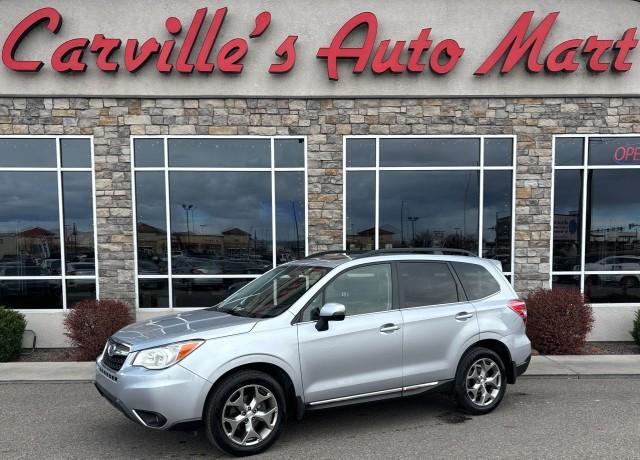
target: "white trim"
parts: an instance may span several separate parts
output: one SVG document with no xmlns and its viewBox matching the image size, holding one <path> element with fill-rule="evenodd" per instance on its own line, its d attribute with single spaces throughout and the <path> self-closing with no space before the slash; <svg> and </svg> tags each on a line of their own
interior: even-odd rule
<svg viewBox="0 0 640 460">
<path fill-rule="evenodd" d="M 30 281 L 45 280 L 60 281 L 61 287 L 62 309 L 45 309 L 29 308 L 16 310 L 28 313 L 59 312 L 68 310 L 67 299 L 67 280 L 87 280 L 94 281 L 96 293 L 96 299 L 99 299 L 99 272 L 96 203 L 95 168 L 94 135 L 0 135 L 0 139 L 47 139 L 55 141 L 56 167 L 0 167 L 0 172 L 56 172 L 59 220 L 58 218 L 59 232 L 58 238 L 60 246 L 60 275 L 28 276 L 0 276 L 0 281 Z M 94 251 L 94 275 L 66 275 L 66 266 L 64 214 L 63 172 L 87 172 L 91 174 L 92 218 Z M 90 144 L 90 167 L 64 167 L 62 163 L 61 139 L 73 139 L 88 140 Z"/>
<path fill-rule="evenodd" d="M 375 144 L 375 197 L 374 220 L 374 249 L 379 249 L 379 218 L 380 196 L 380 139 L 376 137 Z M 346 139 L 344 141 L 346 144 Z"/>
<path fill-rule="evenodd" d="M 516 195 L 517 157 L 517 136 L 510 134 L 480 135 L 469 134 L 468 135 L 343 135 L 343 236 L 343 249 L 347 250 L 347 173 L 355 171 L 370 171 L 375 172 L 375 202 L 374 245 L 375 249 L 379 249 L 379 211 L 380 199 L 379 184 L 381 171 L 479 171 L 479 200 L 478 255 L 482 256 L 483 245 L 484 203 L 484 171 L 511 171 L 512 175 L 511 200 L 511 261 L 509 269 L 502 273 L 512 276 L 512 284 L 514 283 L 515 263 Z M 380 139 L 396 139 L 478 139 L 480 144 L 479 161 L 478 166 L 418 166 L 398 167 L 380 166 Z M 365 167 L 353 167 L 347 166 L 347 143 L 348 139 L 375 139 L 375 166 Z M 512 139 L 512 161 L 510 166 L 484 166 L 484 144 L 486 139 L 501 139 Z"/>
<path fill-rule="evenodd" d="M 203 172 L 266 172 L 270 173 L 271 186 L 272 264 L 274 268 L 278 262 L 277 255 L 276 192 L 275 188 L 276 172 L 304 172 L 304 208 L 305 224 L 304 228 L 305 256 L 309 253 L 308 173 L 307 135 L 282 135 L 270 136 L 248 135 L 130 135 L 131 151 L 132 199 L 134 235 L 135 293 L 135 309 L 146 312 L 157 311 L 189 310 L 194 308 L 174 307 L 173 288 L 172 279 L 254 279 L 260 276 L 252 274 L 189 275 L 172 274 L 172 250 L 170 192 L 170 186 L 169 173 L 176 171 Z M 151 172 L 154 171 L 164 173 L 165 193 L 164 199 L 165 205 L 167 260 L 167 274 L 159 275 L 140 275 L 138 269 L 137 206 L 135 175 L 138 172 Z M 169 166 L 169 152 L 168 143 L 170 139 L 255 139 L 270 140 L 270 167 L 181 167 Z M 135 143 L 136 139 L 163 139 L 164 167 L 135 167 Z M 300 167 L 275 167 L 275 141 L 279 139 L 303 139 L 304 157 L 304 165 Z M 168 307 L 164 308 L 140 307 L 139 280 L 167 280 L 168 286 Z"/>
<path fill-rule="evenodd" d="M 592 275 L 606 276 L 629 275 L 640 275 L 640 271 L 616 271 L 586 270 L 586 249 L 588 236 L 587 231 L 587 214 L 589 182 L 588 172 L 594 170 L 629 170 L 640 169 L 640 165 L 636 164 L 626 165 L 589 165 L 589 141 L 593 138 L 640 138 L 640 133 L 612 134 L 600 134 L 596 133 L 586 134 L 570 134 L 554 135 L 552 142 L 552 169 L 551 192 L 551 220 L 550 243 L 550 261 L 549 284 L 553 288 L 553 276 L 574 276 L 579 278 L 580 291 L 585 294 L 585 281 L 587 276 Z M 581 212 L 580 271 L 570 271 L 554 270 L 553 259 L 555 212 L 555 181 L 556 171 L 573 170 L 582 172 L 581 183 L 582 192 L 581 201 Z M 556 166 L 556 138 L 583 138 L 583 160 L 581 164 L 569 166 Z M 631 306 L 633 302 L 627 303 L 594 303 L 593 306 L 603 307 L 616 306 Z"/>
<path fill-rule="evenodd" d="M 55 142 L 56 146 L 57 175 L 58 195 L 59 229 L 60 243 L 60 252 L 61 268 L 60 268 L 62 283 L 62 299 L 63 309 L 67 309 L 66 280 L 65 282 L 66 266 L 66 260 L 65 247 L 66 243 L 65 239 L 64 214 L 63 204 L 64 200 L 62 185 L 62 172 L 60 171 L 61 165 L 61 151 L 60 140 L 57 138 Z M 95 261 L 94 263 L 94 271 L 95 269 Z"/>
<path fill-rule="evenodd" d="M 276 204 L 276 189 L 275 182 L 276 178 L 274 169 L 275 165 L 275 142 L 272 137 L 270 140 L 270 158 L 271 166 L 270 170 L 271 190 L 271 208 L 272 246 L 272 266 L 276 268 L 277 262 L 277 245 Z"/>
<path fill-rule="evenodd" d="M 483 170 L 484 162 L 484 139 L 480 139 L 480 166 L 478 180 L 479 178 L 479 186 L 478 229 L 478 256 L 483 258 L 483 241 L 484 227 L 483 229 L 484 221 L 484 168 Z M 497 238 L 497 229 L 496 231 L 496 240 Z"/>
</svg>

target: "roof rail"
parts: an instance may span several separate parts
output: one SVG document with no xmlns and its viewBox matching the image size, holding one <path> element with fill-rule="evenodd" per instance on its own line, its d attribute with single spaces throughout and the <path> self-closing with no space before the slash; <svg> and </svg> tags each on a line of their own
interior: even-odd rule
<svg viewBox="0 0 640 460">
<path fill-rule="evenodd" d="M 459 255 L 464 256 L 477 257 L 477 255 L 469 251 L 455 248 L 441 248 L 438 247 L 434 248 L 386 248 L 375 250 L 333 250 L 323 251 L 311 254 L 304 258 L 317 258 L 332 255 L 343 255 L 346 257 L 358 258 L 371 257 L 379 255 L 404 254 L 420 254 L 443 255 Z"/>
<path fill-rule="evenodd" d="M 421 254 L 444 255 L 460 255 L 465 256 L 476 257 L 478 256 L 470 251 L 454 248 L 448 248 L 430 247 L 428 248 L 387 248 L 369 251 L 361 255 L 364 257 L 370 257 L 378 255 L 395 254 Z"/>
<path fill-rule="evenodd" d="M 325 256 L 330 255 L 337 255 L 341 254 L 346 256 L 353 255 L 363 255 L 371 251 L 368 250 L 329 250 L 327 251 L 323 251 L 314 253 L 309 255 L 305 257 L 306 259 L 311 258 L 316 258 Z"/>
</svg>

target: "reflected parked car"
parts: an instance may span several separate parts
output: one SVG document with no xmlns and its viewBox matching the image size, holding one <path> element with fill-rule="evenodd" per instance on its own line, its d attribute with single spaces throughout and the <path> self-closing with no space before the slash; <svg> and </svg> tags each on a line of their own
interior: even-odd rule
<svg viewBox="0 0 640 460">
<path fill-rule="evenodd" d="M 61 271 L 61 259 L 46 259 L 42 261 L 41 266 L 45 273 L 52 276 L 60 275 Z"/>
<path fill-rule="evenodd" d="M 584 281 L 588 284 L 600 284 L 604 282 L 608 284 L 616 284 L 626 288 L 635 288 L 640 287 L 640 274 L 617 274 L 614 272 L 619 272 L 640 271 L 640 256 L 630 255 L 625 255 L 621 256 L 612 256 L 606 257 L 595 262 L 585 263 L 585 271 L 594 271 L 613 272 L 605 276 L 593 275 L 587 275 Z M 578 271 L 580 268 L 578 266 L 573 268 Z"/>
<path fill-rule="evenodd" d="M 162 274 L 159 266 L 153 262 L 148 260 L 138 260 L 138 273 L 141 275 L 153 275 Z"/>
<path fill-rule="evenodd" d="M 75 262 L 73 263 L 68 263 L 66 266 L 66 275 L 77 276 L 91 276 L 95 274 L 95 264 L 88 262 Z"/>
</svg>

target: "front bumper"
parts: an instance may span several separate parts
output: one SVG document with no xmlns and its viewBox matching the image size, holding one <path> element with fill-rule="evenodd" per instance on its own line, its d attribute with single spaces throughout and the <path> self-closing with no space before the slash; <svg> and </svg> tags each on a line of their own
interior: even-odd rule
<svg viewBox="0 0 640 460">
<path fill-rule="evenodd" d="M 95 385 L 99 393 L 128 418 L 144 426 L 155 429 L 166 430 L 180 424 L 201 420 L 205 401 L 212 384 L 177 364 L 163 370 L 153 371 L 142 368 L 128 366 L 126 363 L 120 371 L 116 372 L 103 365 L 100 357 L 96 364 L 96 380 Z M 151 414 L 157 415 L 155 419 Z"/>
</svg>

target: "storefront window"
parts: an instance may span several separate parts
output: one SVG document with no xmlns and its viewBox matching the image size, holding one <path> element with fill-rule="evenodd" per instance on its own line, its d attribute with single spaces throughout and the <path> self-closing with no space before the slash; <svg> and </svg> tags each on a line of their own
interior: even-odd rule
<svg viewBox="0 0 640 460">
<path fill-rule="evenodd" d="M 0 244 L 0 305 L 18 309 L 66 309 L 83 299 L 95 299 L 97 294 L 93 186 L 91 137 L 42 137 L 29 138 L 11 137 L 0 137 Z"/>
<path fill-rule="evenodd" d="M 513 273 L 513 199 L 514 138 L 505 136 L 423 137 L 368 137 L 347 137 L 345 147 L 345 248 L 355 250 L 410 247 L 442 247 L 462 249 L 501 261 L 505 274 Z"/>
<path fill-rule="evenodd" d="M 138 290 L 138 307 L 143 308 L 195 308 L 215 305 L 248 282 L 279 264 L 305 257 L 307 244 L 306 212 L 305 139 L 295 137 L 239 137 L 235 138 L 171 138 L 142 137 L 133 139 Z"/>
<path fill-rule="evenodd" d="M 555 148 L 553 245 L 552 249 L 553 269 L 552 282 L 554 286 L 574 286 L 583 290 L 593 303 L 632 303 L 640 301 L 640 239 L 638 235 L 640 228 L 640 195 L 634 193 L 640 182 L 640 137 L 616 136 L 609 137 L 593 136 L 573 136 L 555 138 Z M 587 154 L 578 156 L 578 150 Z"/>
</svg>

